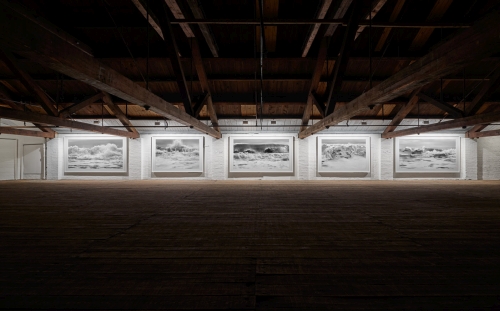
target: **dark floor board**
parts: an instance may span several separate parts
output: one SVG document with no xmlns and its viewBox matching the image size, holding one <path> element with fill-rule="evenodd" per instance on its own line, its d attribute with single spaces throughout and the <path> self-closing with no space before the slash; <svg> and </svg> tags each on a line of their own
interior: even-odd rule
<svg viewBox="0 0 500 311">
<path fill-rule="evenodd" d="M 0 310 L 161 310 L 367 310 L 489 310 L 500 309 L 500 182 L 492 181 L 321 181 L 242 181 L 151 180 L 147 181 L 28 181 L 0 182 Z"/>
</svg>

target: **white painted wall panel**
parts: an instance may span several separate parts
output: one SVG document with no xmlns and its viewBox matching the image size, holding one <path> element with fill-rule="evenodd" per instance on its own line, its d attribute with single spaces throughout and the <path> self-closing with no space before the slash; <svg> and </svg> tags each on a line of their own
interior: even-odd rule
<svg viewBox="0 0 500 311">
<path fill-rule="evenodd" d="M 16 179 L 16 169 L 17 147 L 17 140 L 13 139 L 0 139 L 0 180 L 11 180 Z"/>
</svg>

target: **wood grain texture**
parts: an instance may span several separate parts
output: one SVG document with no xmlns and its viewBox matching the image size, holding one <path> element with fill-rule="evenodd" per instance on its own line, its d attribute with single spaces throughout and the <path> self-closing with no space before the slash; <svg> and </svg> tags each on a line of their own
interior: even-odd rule
<svg viewBox="0 0 500 311">
<path fill-rule="evenodd" d="M 498 181 L 307 181 L 153 181 L 24 181 L 0 182 L 0 309 L 101 310 L 206 310 L 213 309 L 258 310 L 491 310 L 499 307 L 500 219 Z"/>
</svg>

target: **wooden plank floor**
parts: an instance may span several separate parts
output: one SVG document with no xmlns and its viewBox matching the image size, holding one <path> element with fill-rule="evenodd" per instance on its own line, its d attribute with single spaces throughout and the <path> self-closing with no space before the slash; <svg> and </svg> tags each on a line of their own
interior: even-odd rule
<svg viewBox="0 0 500 311">
<path fill-rule="evenodd" d="M 500 181 L 355 181 L 313 182 L 277 181 L 163 181 L 24 181 L 0 182 L 0 310 L 17 310 L 205 310 L 214 309 L 259 310 L 500 310 Z"/>
</svg>

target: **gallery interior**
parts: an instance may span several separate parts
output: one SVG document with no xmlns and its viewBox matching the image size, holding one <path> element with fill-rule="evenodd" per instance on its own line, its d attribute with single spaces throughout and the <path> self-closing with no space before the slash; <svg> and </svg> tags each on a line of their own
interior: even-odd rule
<svg viewBox="0 0 500 311">
<path fill-rule="evenodd" d="M 0 0 L 0 310 L 500 310 L 500 6 L 499 0 L 39 0 Z"/>
</svg>

